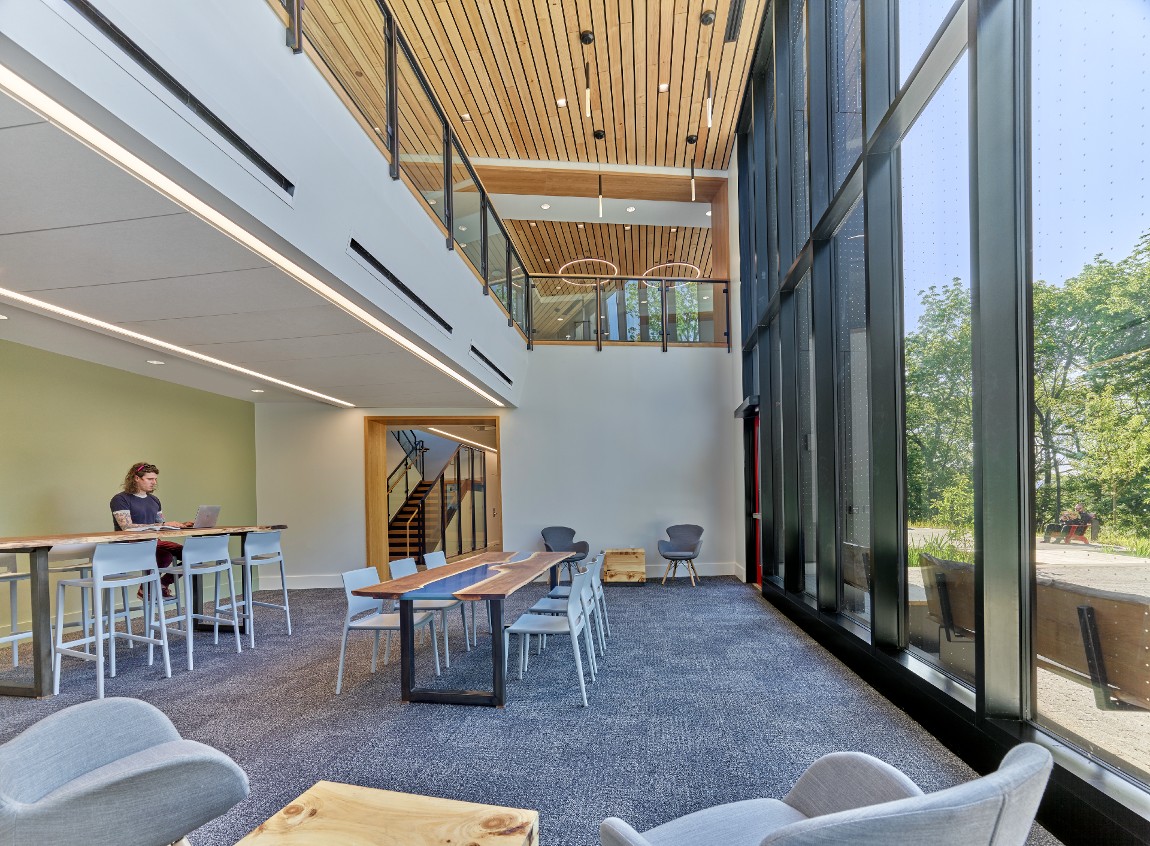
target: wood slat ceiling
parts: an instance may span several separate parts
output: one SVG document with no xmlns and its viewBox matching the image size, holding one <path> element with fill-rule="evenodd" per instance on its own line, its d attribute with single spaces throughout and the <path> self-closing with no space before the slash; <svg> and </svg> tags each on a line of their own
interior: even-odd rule
<svg viewBox="0 0 1150 846">
<path fill-rule="evenodd" d="M 576 0 L 542 3 L 525 0 L 495 0 L 477 3 L 466 0 L 391 0 L 391 8 L 420 65 L 469 157 L 687 167 L 693 152 L 695 167 L 725 169 L 729 162 L 740 101 L 767 0 L 746 0 L 737 41 L 724 43 L 730 0 L 629 0 Z M 366 0 L 309 0 L 308 9 L 323 8 L 342 34 L 376 41 L 352 49 L 373 62 L 381 41 L 364 25 Z M 708 131 L 705 118 L 705 74 L 710 69 L 714 94 L 713 127 Z M 592 118 L 583 117 L 584 62 L 591 64 Z M 712 8 L 717 16 L 713 26 L 701 26 L 700 13 Z M 581 45 L 578 34 L 587 28 L 596 34 L 591 46 Z M 689 134 L 699 135 L 693 151 L 684 141 Z M 593 140 L 596 127 L 607 131 L 604 141 Z M 669 83 L 669 93 L 657 92 L 661 82 Z M 566 108 L 557 107 L 558 98 L 567 98 Z M 471 122 L 460 120 L 463 113 L 471 114 Z"/>
<path fill-rule="evenodd" d="M 633 225 L 626 231 L 623 224 L 579 224 L 572 222 L 538 221 L 511 220 L 506 222 L 523 264 L 531 274 L 554 274 L 566 263 L 578 258 L 607 259 L 618 266 L 620 276 L 638 276 L 654 265 L 669 262 L 686 262 L 699 267 L 704 278 L 711 276 L 712 262 L 711 229 L 703 227 L 678 227 L 672 234 L 671 227 Z M 588 262 L 570 267 L 567 272 L 573 274 L 610 274 L 610 269 L 601 264 Z M 690 268 L 670 267 L 655 272 L 661 276 L 695 277 Z"/>
</svg>

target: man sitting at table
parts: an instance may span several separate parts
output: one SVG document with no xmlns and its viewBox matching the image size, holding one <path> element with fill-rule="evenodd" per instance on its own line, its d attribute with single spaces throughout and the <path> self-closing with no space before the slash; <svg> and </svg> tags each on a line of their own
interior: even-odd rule
<svg viewBox="0 0 1150 846">
<path fill-rule="evenodd" d="M 171 522 L 165 520 L 160 500 L 153 493 L 158 484 L 158 468 L 151 463 L 139 462 L 132 465 L 124 480 L 122 491 L 116 494 L 110 501 L 115 530 L 120 531 L 142 526 L 164 525 L 176 528 L 191 528 L 193 522 Z M 157 545 L 156 560 L 161 569 L 170 567 L 182 552 L 182 545 L 170 541 L 160 540 Z M 162 579 L 164 597 L 171 598 L 174 594 L 172 588 L 176 577 L 171 574 L 163 574 Z"/>
</svg>

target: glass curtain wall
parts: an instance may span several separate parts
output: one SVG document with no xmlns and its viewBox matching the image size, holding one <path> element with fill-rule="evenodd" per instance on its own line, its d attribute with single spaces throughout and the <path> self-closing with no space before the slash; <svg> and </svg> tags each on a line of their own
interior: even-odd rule
<svg viewBox="0 0 1150 846">
<path fill-rule="evenodd" d="M 1034 626 L 1036 717 L 1044 726 L 1137 779 L 1150 782 L 1150 204 L 1147 190 L 1150 156 L 1146 122 L 1150 109 L 1150 66 L 1143 55 L 1150 32 L 1150 5 L 1132 0 L 1114 0 L 1102 8 L 1066 3 L 1035 3 L 1031 28 L 1032 62 L 1034 436 L 1036 615 Z"/>
<path fill-rule="evenodd" d="M 760 397 L 763 594 L 795 616 L 819 618 L 841 643 L 857 638 L 874 648 L 852 658 L 937 706 L 959 712 L 988 750 L 1002 726 L 1086 759 L 1061 771 L 1060 804 L 1108 826 L 1120 815 L 1110 799 L 1137 782 L 1150 802 L 1150 300 L 1150 217 L 1146 189 L 1150 150 L 1144 126 L 1150 75 L 1142 46 L 1150 40 L 1150 5 L 1136 0 L 1105 3 L 947 0 L 774 0 L 765 16 L 763 38 L 744 97 L 737 150 L 743 285 L 743 382 L 746 395 Z M 1121 826 L 1146 825 L 1130 815 Z M 792 501 L 800 514 L 780 513 Z"/>
</svg>

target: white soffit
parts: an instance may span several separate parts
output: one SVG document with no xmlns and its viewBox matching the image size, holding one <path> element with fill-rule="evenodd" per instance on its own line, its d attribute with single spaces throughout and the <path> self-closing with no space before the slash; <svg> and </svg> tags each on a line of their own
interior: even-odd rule
<svg viewBox="0 0 1150 846">
<path fill-rule="evenodd" d="M 501 218 L 505 220 L 533 220 L 711 228 L 711 218 L 706 215 L 712 207 L 708 202 L 683 202 L 603 198 L 603 218 L 598 215 L 598 197 L 555 197 L 536 195 L 492 194 L 491 199 Z M 625 210 L 631 206 L 636 210 L 630 213 Z"/>
</svg>

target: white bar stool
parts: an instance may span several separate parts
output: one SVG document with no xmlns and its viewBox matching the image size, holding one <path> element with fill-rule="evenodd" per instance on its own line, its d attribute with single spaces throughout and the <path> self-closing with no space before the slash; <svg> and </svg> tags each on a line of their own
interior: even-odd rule
<svg viewBox="0 0 1150 846">
<path fill-rule="evenodd" d="M 10 643 L 12 652 L 12 667 L 19 667 L 19 641 L 32 638 L 31 630 L 26 631 L 19 629 L 18 606 L 18 587 L 20 582 L 30 580 L 30 573 L 18 572 L 18 555 L 11 553 L 0 553 L 0 585 L 7 584 L 9 588 L 10 620 L 10 633 L 0 637 L 0 644 Z"/>
<path fill-rule="evenodd" d="M 249 533 L 244 542 L 244 556 L 232 560 L 233 564 L 244 566 L 245 593 L 243 599 L 237 603 L 234 594 L 228 605 L 216 607 L 216 613 L 229 610 L 234 603 L 242 610 L 241 615 L 248 627 L 249 641 L 249 648 L 255 648 L 254 607 L 258 606 L 279 609 L 285 612 L 288 636 L 292 633 L 284 560 L 282 552 L 279 531 Z M 253 599 L 253 568 L 278 564 L 280 576 L 283 605 Z"/>
<path fill-rule="evenodd" d="M 155 559 L 157 540 L 98 544 L 91 559 L 92 576 L 88 578 L 60 580 L 57 585 L 56 628 L 54 642 L 54 693 L 59 694 L 62 658 L 66 655 L 84 660 L 95 660 L 97 667 L 97 698 L 104 698 L 104 641 L 109 643 L 109 670 L 112 677 L 116 674 L 116 637 L 148 644 L 148 664 L 153 665 L 155 645 L 161 647 L 166 679 L 171 676 L 167 629 L 159 570 Z M 63 643 L 65 591 L 70 587 L 91 592 L 94 635 Z M 114 626 L 115 591 L 142 584 L 144 592 L 145 634 L 119 633 Z M 158 616 L 159 638 L 148 636 L 152 621 Z M 95 652 L 83 651 L 73 647 L 95 645 Z"/>
<path fill-rule="evenodd" d="M 230 597 L 235 597 L 236 593 L 228 544 L 230 539 L 228 535 L 188 537 L 184 542 L 181 563 L 165 570 L 184 577 L 177 581 L 176 616 L 166 618 L 169 624 L 184 624 L 183 628 L 177 627 L 169 628 L 169 633 L 183 635 L 186 640 L 188 670 L 193 671 L 194 636 L 193 629 L 196 621 L 214 623 L 214 643 L 219 644 L 219 623 L 232 624 L 237 654 L 242 652 L 237 604 L 233 600 L 229 606 L 231 613 L 229 618 L 219 616 L 221 576 L 226 574 Z M 195 612 L 192 607 L 192 578 L 205 576 L 215 573 L 214 615 L 209 615 Z M 152 621 L 149 629 L 154 630 L 158 624 Z"/>
</svg>

